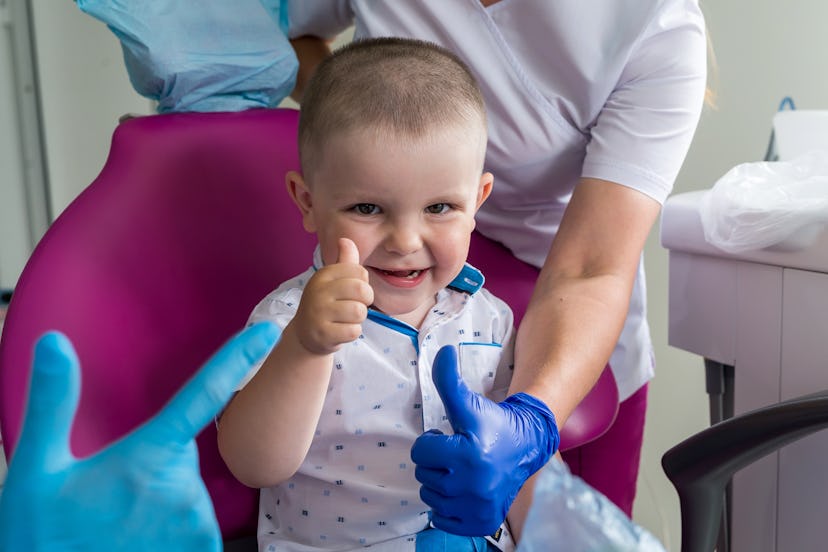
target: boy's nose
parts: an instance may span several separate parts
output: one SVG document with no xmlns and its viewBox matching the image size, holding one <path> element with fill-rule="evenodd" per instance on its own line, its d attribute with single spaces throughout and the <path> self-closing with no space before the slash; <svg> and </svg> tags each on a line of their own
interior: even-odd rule
<svg viewBox="0 0 828 552">
<path fill-rule="evenodd" d="M 396 224 L 391 227 L 387 237 L 385 246 L 388 251 L 400 255 L 405 255 L 413 253 L 422 248 L 423 242 L 421 234 L 418 225 L 407 223 L 405 224 Z"/>
</svg>

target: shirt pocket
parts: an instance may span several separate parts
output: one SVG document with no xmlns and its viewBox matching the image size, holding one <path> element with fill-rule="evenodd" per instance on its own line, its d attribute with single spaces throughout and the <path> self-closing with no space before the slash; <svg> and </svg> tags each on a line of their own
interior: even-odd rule
<svg viewBox="0 0 828 552">
<path fill-rule="evenodd" d="M 504 362 L 504 347 L 497 343 L 483 343 L 467 342 L 460 343 L 458 348 L 459 354 L 460 373 L 464 381 L 471 390 L 488 397 L 494 390 L 498 372 Z"/>
</svg>

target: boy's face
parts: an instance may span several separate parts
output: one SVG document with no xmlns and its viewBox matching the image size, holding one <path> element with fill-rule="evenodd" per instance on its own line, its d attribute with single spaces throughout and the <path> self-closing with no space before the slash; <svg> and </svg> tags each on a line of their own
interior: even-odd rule
<svg viewBox="0 0 828 552">
<path fill-rule="evenodd" d="M 359 250 L 361 264 L 367 269 L 374 294 L 374 308 L 417 327 L 435 302 L 436 293 L 453 280 L 465 264 L 476 211 L 492 190 L 491 173 L 480 174 L 482 133 L 465 133 L 455 130 L 416 139 L 399 139 L 388 133 L 379 136 L 357 133 L 335 135 L 317 158 L 321 161 L 306 181 L 296 173 L 288 174 L 288 189 L 302 212 L 305 229 L 317 234 L 324 264 L 337 262 L 339 237 L 351 238 Z"/>
</svg>

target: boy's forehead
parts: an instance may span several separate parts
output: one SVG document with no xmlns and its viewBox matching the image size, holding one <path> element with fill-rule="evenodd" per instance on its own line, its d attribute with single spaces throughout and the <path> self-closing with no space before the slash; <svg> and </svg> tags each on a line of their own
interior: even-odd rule
<svg viewBox="0 0 828 552">
<path fill-rule="evenodd" d="M 447 135 L 470 134 L 486 131 L 480 124 L 473 124 L 469 121 L 455 120 L 435 120 L 425 120 L 422 125 L 416 129 L 396 126 L 390 123 L 362 124 L 357 123 L 348 128 L 332 129 L 331 136 L 340 136 L 346 139 L 353 139 L 376 142 L 380 144 L 390 141 L 398 143 L 411 143 L 428 142 Z"/>
<path fill-rule="evenodd" d="M 419 147 L 431 145 L 436 143 L 455 142 L 459 144 L 470 143 L 485 143 L 487 136 L 486 128 L 479 124 L 457 121 L 449 121 L 439 122 L 435 121 L 421 131 L 411 132 L 405 129 L 399 129 L 386 125 L 371 125 L 356 126 L 349 129 L 335 129 L 326 136 L 319 136 L 312 148 L 323 151 L 314 152 L 314 155 L 328 149 L 334 150 L 353 149 L 355 145 L 361 151 L 371 150 L 381 151 L 393 146 L 403 146 L 415 150 Z"/>
<path fill-rule="evenodd" d="M 424 170 L 433 165 L 449 165 L 459 169 L 482 173 L 486 141 L 486 129 L 479 125 L 473 125 L 466 122 L 449 121 L 442 124 L 434 124 L 424 132 L 414 133 L 378 125 L 363 125 L 345 129 L 340 128 L 328 132 L 326 136 L 318 135 L 305 144 L 306 148 L 302 152 L 302 169 L 308 181 L 316 181 L 321 172 L 342 181 L 349 180 L 368 166 L 379 169 L 384 165 L 387 171 L 408 172 L 419 169 Z M 420 158 L 420 166 L 405 163 Z"/>
</svg>

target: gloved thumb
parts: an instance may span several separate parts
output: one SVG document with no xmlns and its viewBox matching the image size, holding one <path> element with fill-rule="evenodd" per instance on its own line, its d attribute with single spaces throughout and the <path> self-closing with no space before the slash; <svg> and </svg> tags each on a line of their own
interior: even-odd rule
<svg viewBox="0 0 828 552">
<path fill-rule="evenodd" d="M 451 345 L 445 345 L 437 352 L 432 370 L 432 379 L 443 402 L 447 416 L 455 434 L 468 434 L 477 428 L 480 406 L 479 395 L 471 391 L 463 380 L 460 372 L 457 348 Z"/>
<path fill-rule="evenodd" d="M 340 238 L 338 241 L 338 256 L 337 263 L 342 263 L 359 264 L 359 252 L 355 243 L 348 238 Z"/>
<path fill-rule="evenodd" d="M 160 412 L 138 430 L 144 433 L 144 441 L 166 446 L 172 443 L 186 443 L 195 438 L 200 430 L 213 418 L 230 399 L 239 382 L 255 363 L 261 360 L 274 346 L 281 334 L 279 327 L 270 322 L 260 322 L 243 330 L 225 343 L 221 348 L 174 396 Z"/>
<path fill-rule="evenodd" d="M 80 370 L 78 358 L 68 338 L 59 332 L 48 332 L 39 339 L 35 346 L 29 395 L 23 427 L 13 460 L 27 464 L 34 470 L 56 468 L 52 463 L 61 463 L 69 458 L 69 437 L 78 404 L 80 389 Z"/>
</svg>

